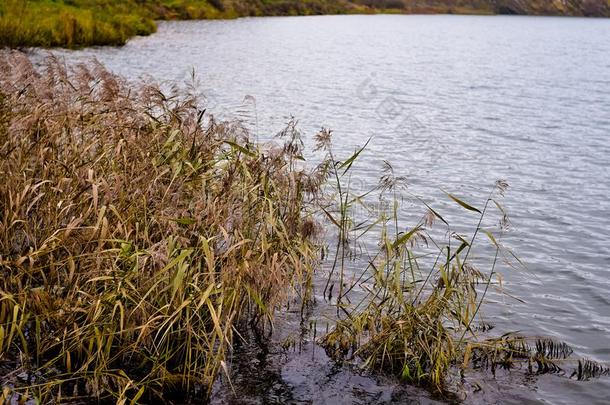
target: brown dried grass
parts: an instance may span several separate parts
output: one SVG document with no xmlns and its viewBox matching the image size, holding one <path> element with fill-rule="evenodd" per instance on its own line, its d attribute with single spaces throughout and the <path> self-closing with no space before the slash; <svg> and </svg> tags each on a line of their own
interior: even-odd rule
<svg viewBox="0 0 610 405">
<path fill-rule="evenodd" d="M 22 53 L 0 53 L 0 290 L 0 362 L 28 376 L 23 386 L 5 379 L 15 395 L 33 395 L 43 402 L 70 397 L 114 397 L 117 401 L 164 398 L 171 392 L 189 393 L 210 388 L 222 366 L 240 323 L 263 324 L 290 293 L 299 292 L 303 281 L 309 277 L 313 255 L 312 222 L 307 212 L 307 196 L 315 191 L 322 180 L 298 168 L 299 147 L 290 144 L 266 153 L 248 140 L 247 134 L 234 124 L 217 122 L 199 109 L 195 97 L 165 94 L 153 85 L 129 86 L 99 65 L 68 69 L 59 61 L 49 57 L 43 69 L 35 69 Z"/>
</svg>

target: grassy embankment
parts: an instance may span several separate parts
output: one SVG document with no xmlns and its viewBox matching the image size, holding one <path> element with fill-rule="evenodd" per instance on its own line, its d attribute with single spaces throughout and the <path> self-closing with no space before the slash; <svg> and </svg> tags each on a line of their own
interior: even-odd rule
<svg viewBox="0 0 610 405">
<path fill-rule="evenodd" d="M 100 66 L 74 68 L 73 73 L 53 58 L 38 72 L 23 54 L 1 51 L 0 56 L 0 339 L 0 402 L 35 398 L 42 403 L 95 398 L 123 403 L 156 402 L 187 397 L 203 399 L 220 373 L 230 374 L 229 356 L 234 340 L 267 326 L 277 310 L 296 300 L 303 306 L 311 304 L 313 268 L 318 267 L 319 248 L 314 237 L 319 225 L 337 229 L 337 238 L 325 296 L 337 305 L 337 324 L 320 342 L 331 356 L 422 385 L 443 396 L 452 390 L 451 376 L 472 368 L 495 370 L 517 368 L 532 374 L 555 372 L 581 380 L 610 373 L 610 369 L 589 361 L 570 360 L 571 349 L 563 343 L 509 334 L 493 339 L 479 316 L 488 291 L 499 287 L 498 259 L 509 255 L 500 242 L 507 225 L 499 200 L 507 185 L 500 181 L 480 209 L 449 195 L 477 224 L 469 234 L 455 232 L 438 212 L 422 203 L 427 213 L 417 225 L 405 230 L 399 217 L 401 179 L 388 167 L 377 188 L 358 196 L 349 185 L 351 169 L 362 150 L 342 160 L 333 153 L 330 131 L 317 134 L 318 148 L 328 155 L 310 172 L 302 161 L 302 143 L 293 124 L 279 134 L 277 146 L 261 147 L 251 143 L 241 125 L 215 122 L 189 94 L 164 94 L 154 85 L 128 86 Z M 361 275 L 347 270 L 357 242 L 378 235 L 378 250 L 367 257 Z M 388 207 L 362 222 L 351 213 L 370 209 L 365 200 L 376 194 Z M 496 254 L 485 269 L 475 256 L 482 239 L 488 239 Z M 482 226 L 493 208 L 503 218 L 500 229 Z M 356 288 L 369 294 L 357 304 L 351 294 Z M 565 371 L 574 362 L 574 373 Z"/>
<path fill-rule="evenodd" d="M 121 45 L 134 35 L 148 35 L 156 30 L 155 20 L 170 19 L 202 19 L 235 18 L 242 16 L 277 16 L 362 13 L 459 14 L 496 14 L 573 15 L 610 16 L 610 0 L 590 0 L 583 2 L 572 0 L 561 2 L 549 0 L 535 0 L 524 3 L 516 0 L 502 0 L 495 2 L 483 0 L 428 0 L 422 1 L 392 0 L 171 0 L 3 0 L 0 4 L 0 46 L 17 47 L 39 46 L 44 47 L 78 47 L 94 45 Z"/>
<path fill-rule="evenodd" d="M 60 46 L 69 47 L 100 44 L 117 45 L 124 44 L 126 40 L 135 35 L 146 35 L 155 31 L 156 27 L 151 15 L 131 1 L 112 1 L 98 2 L 91 0 L 59 1 L 43 0 L 39 1 L 25 0 L 5 0 L 0 5 L 0 45 L 15 47 L 39 46 L 48 47 Z"/>
<path fill-rule="evenodd" d="M 134 35 L 148 35 L 156 31 L 155 19 L 204 19 L 233 18 L 250 15 L 292 15 L 338 13 L 346 11 L 345 3 L 328 2 L 324 0 L 300 1 L 237 2 L 226 5 L 222 0 L 153 0 L 149 1 L 123 0 L 107 0 L 103 1 L 89 0 L 4 0 L 0 5 L 0 46 L 19 47 L 37 46 L 48 47 L 75 47 L 93 45 L 121 45 Z"/>
</svg>

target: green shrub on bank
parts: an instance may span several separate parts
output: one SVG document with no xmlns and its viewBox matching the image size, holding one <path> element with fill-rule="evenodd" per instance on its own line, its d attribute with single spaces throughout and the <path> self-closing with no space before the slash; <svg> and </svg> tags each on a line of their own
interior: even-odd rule
<svg viewBox="0 0 610 405">
<path fill-rule="evenodd" d="M 156 30 L 156 25 L 149 15 L 138 11 L 138 7 L 130 7 L 128 2 L 123 4 L 118 2 L 94 2 L 84 1 L 58 2 L 46 0 L 37 1 L 7 0 L 0 5 L 0 44 L 11 47 L 26 47 L 31 46 L 54 47 L 58 46 L 67 47 L 75 47 L 89 45 L 121 45 L 135 35 L 148 35 Z"/>
</svg>

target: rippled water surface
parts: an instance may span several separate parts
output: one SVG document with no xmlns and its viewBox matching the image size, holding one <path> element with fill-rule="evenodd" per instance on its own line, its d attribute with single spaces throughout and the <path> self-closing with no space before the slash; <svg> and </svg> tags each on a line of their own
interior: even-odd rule
<svg viewBox="0 0 610 405">
<path fill-rule="evenodd" d="M 610 98 L 610 20 L 567 18 L 438 16 L 331 16 L 294 18 L 264 18 L 217 21 L 161 23 L 157 35 L 134 39 L 123 48 L 101 48 L 59 52 L 70 60 L 85 60 L 94 56 L 112 70 L 128 78 L 183 83 L 195 69 L 210 112 L 226 118 L 238 118 L 263 140 L 280 129 L 292 115 L 298 119 L 307 140 L 322 126 L 333 128 L 335 146 L 347 154 L 373 136 L 357 175 L 362 186 L 376 182 L 383 159 L 391 161 L 398 173 L 407 175 L 410 191 L 443 208 L 446 203 L 441 188 L 466 196 L 471 203 L 480 203 L 495 180 L 503 177 L 512 185 L 505 199 L 513 224 L 505 241 L 527 263 L 530 273 L 505 269 L 506 287 L 526 303 L 508 299 L 488 314 L 501 330 L 516 330 L 558 338 L 574 346 L 579 355 L 610 362 Z M 425 395 L 398 393 L 392 382 L 381 382 L 344 370 L 333 370 L 322 354 L 305 352 L 270 367 L 264 358 L 244 367 L 243 379 L 263 369 L 272 376 L 247 395 L 263 402 L 278 400 L 329 403 L 424 401 Z M 581 383 L 549 376 L 533 380 L 487 381 L 487 394 L 475 393 L 468 398 L 474 402 L 537 401 L 552 403 L 603 403 L 610 395 L 608 379 Z"/>
</svg>

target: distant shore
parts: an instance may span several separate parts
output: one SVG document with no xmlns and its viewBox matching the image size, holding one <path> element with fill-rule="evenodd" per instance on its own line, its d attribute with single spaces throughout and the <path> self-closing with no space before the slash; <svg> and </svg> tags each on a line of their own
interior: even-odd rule
<svg viewBox="0 0 610 405">
<path fill-rule="evenodd" d="M 490 15 L 498 14 L 525 15 L 610 17 L 610 2 L 603 0 L 531 0 L 526 2 L 519 0 L 425 0 L 416 2 L 409 0 L 270 0 L 152 0 L 143 2 L 134 0 L 109 0 L 102 4 L 93 0 L 5 0 L 0 5 L 0 47 L 58 47 L 75 48 L 98 45 L 124 45 L 132 36 L 153 34 L 156 30 L 156 20 L 230 19 L 252 16 L 285 16 L 339 14 L 445 14 Z"/>
</svg>

